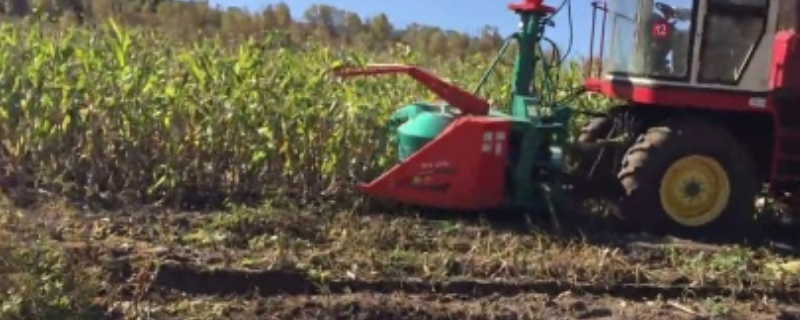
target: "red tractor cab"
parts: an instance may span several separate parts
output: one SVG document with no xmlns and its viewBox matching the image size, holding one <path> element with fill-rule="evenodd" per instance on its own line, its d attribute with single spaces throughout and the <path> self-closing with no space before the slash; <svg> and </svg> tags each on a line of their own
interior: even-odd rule
<svg viewBox="0 0 800 320">
<path fill-rule="evenodd" d="M 590 60 L 584 91 L 613 98 L 618 103 L 603 114 L 595 115 L 574 140 L 567 131 L 575 108 L 555 96 L 550 86 L 536 86 L 536 77 L 544 77 L 541 83 L 555 83 L 548 72 L 536 72 L 555 67 L 537 55 L 553 15 L 561 11 L 538 0 L 521 0 L 508 6 L 520 18 L 520 29 L 509 37 L 472 94 L 417 67 L 388 64 L 342 67 L 336 70 L 338 76 L 405 74 L 423 84 L 446 103 L 440 105 L 426 102 L 411 103 L 397 110 L 392 117 L 396 127 L 398 163 L 373 180 L 358 185 L 361 191 L 373 197 L 419 206 L 462 211 L 482 211 L 500 208 L 529 211 L 555 210 L 569 204 L 568 195 L 604 197 L 620 204 L 621 214 L 632 228 L 657 233 L 740 236 L 753 228 L 756 200 L 764 191 L 791 201 L 800 192 L 800 71 L 797 30 L 798 0 L 611 0 L 594 3 L 594 24 L 602 31 L 592 34 L 591 56 L 600 60 Z M 508 113 L 501 112 L 476 94 L 512 41 L 517 43 Z"/>
<path fill-rule="evenodd" d="M 624 218 L 642 228 L 662 230 L 708 232 L 747 228 L 752 221 L 756 195 L 764 190 L 781 197 L 795 197 L 800 189 L 800 58 L 797 42 L 798 15 L 800 11 L 797 0 L 610 0 L 594 2 L 591 57 L 585 89 L 620 101 L 607 115 L 593 119 L 582 130 L 579 140 L 584 143 L 607 141 L 603 152 L 582 155 L 580 160 L 591 181 L 617 189 L 612 198 L 621 200 Z"/>
</svg>

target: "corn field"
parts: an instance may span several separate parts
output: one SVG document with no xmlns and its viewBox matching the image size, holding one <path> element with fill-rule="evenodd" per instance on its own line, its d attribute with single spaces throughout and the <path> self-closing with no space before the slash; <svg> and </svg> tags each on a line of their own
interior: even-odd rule
<svg viewBox="0 0 800 320">
<path fill-rule="evenodd" d="M 2 26 L 0 54 L 0 98 L 4 107 L 0 113 L 0 137 L 2 156 L 2 187 L 11 194 L 24 189 L 108 202 L 208 201 L 224 198 L 231 200 L 283 196 L 311 199 L 324 195 L 340 198 L 351 197 L 352 176 L 373 176 L 394 162 L 393 144 L 384 121 L 401 104 L 435 98 L 421 86 L 401 76 L 336 82 L 325 72 L 334 66 L 355 61 L 418 63 L 421 58 L 401 48 L 392 53 L 378 55 L 337 51 L 310 43 L 303 48 L 282 48 L 280 36 L 266 34 L 263 38 L 236 42 L 212 37 L 195 42 L 182 42 L 156 32 L 127 30 L 111 22 L 95 29 L 65 28 L 58 31 Z M 476 84 L 490 60 L 477 58 L 439 63 L 430 69 L 466 87 Z M 508 101 L 510 64 L 503 64 L 481 93 L 501 105 Z M 559 74 L 564 88 L 576 87 L 582 78 L 574 65 Z M 575 102 L 582 108 L 601 108 L 606 101 L 583 97 Z"/>
</svg>

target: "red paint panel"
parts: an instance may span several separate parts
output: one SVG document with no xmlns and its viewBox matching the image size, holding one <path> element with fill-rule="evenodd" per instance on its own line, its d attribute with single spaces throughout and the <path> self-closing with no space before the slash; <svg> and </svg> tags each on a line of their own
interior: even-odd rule
<svg viewBox="0 0 800 320">
<path fill-rule="evenodd" d="M 505 189 L 505 163 L 508 146 L 509 123 L 502 120 L 479 117 L 465 116 L 453 122 L 440 136 L 403 162 L 395 166 L 371 183 L 359 186 L 362 192 L 371 196 L 410 204 L 447 209 L 476 210 L 495 208 L 503 205 Z M 492 140 L 485 143 L 484 133 L 492 134 Z M 496 139 L 497 133 L 501 133 L 506 138 Z M 485 148 L 484 144 L 490 145 L 489 151 Z"/>
<path fill-rule="evenodd" d="M 774 88 L 788 87 L 797 89 L 800 88 L 800 53 L 797 48 L 798 42 L 797 34 L 791 30 L 777 32 L 775 38 L 771 68 L 770 86 Z"/>
<path fill-rule="evenodd" d="M 766 94 L 758 93 L 747 94 L 740 92 L 728 92 L 720 90 L 706 89 L 694 87 L 685 88 L 660 84 L 655 87 L 625 83 L 606 81 L 595 79 L 589 79 L 585 82 L 585 86 L 588 91 L 602 94 L 607 96 L 643 104 L 654 104 L 681 107 L 690 107 L 726 111 L 755 112 L 768 110 L 771 106 L 768 105 L 761 109 L 751 106 L 750 98 L 767 98 Z"/>
</svg>

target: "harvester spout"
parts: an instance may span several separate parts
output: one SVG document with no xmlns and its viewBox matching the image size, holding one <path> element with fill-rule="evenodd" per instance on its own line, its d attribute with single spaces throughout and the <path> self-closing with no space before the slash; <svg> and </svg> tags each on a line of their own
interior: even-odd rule
<svg viewBox="0 0 800 320">
<path fill-rule="evenodd" d="M 445 81 L 422 69 L 412 66 L 397 64 L 369 64 L 363 67 L 343 67 L 335 68 L 331 71 L 337 76 L 343 78 L 347 77 L 389 74 L 406 74 L 426 87 L 451 106 L 457 108 L 464 114 L 477 115 L 487 115 L 490 109 L 490 104 L 485 100 L 476 96 L 469 92 Z"/>
</svg>

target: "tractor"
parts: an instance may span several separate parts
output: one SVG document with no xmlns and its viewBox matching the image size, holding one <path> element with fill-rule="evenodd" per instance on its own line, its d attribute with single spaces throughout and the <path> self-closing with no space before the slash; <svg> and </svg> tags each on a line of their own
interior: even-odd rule
<svg viewBox="0 0 800 320">
<path fill-rule="evenodd" d="M 756 199 L 764 194 L 784 202 L 793 202 L 800 187 L 800 56 L 797 33 L 799 9 L 798 0 L 612 0 L 593 2 L 591 45 L 584 84 L 575 94 L 598 94 L 617 101 L 606 112 L 594 114 L 576 136 L 568 126 L 578 112 L 569 98 L 555 100 L 534 85 L 537 68 L 549 67 L 540 53 L 546 29 L 553 27 L 552 18 L 561 10 L 544 4 L 542 0 L 522 0 L 507 7 L 519 16 L 520 26 L 500 50 L 499 57 L 513 40 L 516 46 L 509 112 L 502 112 L 474 93 L 457 87 L 420 68 L 406 65 L 380 64 L 336 69 L 339 77 L 405 73 L 435 93 L 443 102 L 415 102 L 398 109 L 390 119 L 395 125 L 399 162 L 378 178 L 358 186 L 368 196 L 424 207 L 470 211 L 486 211 L 500 208 L 559 211 L 577 197 L 599 196 L 617 203 L 626 225 L 645 232 L 695 235 L 745 234 L 754 224 Z M 495 59 L 486 74 L 495 67 Z"/>
</svg>

